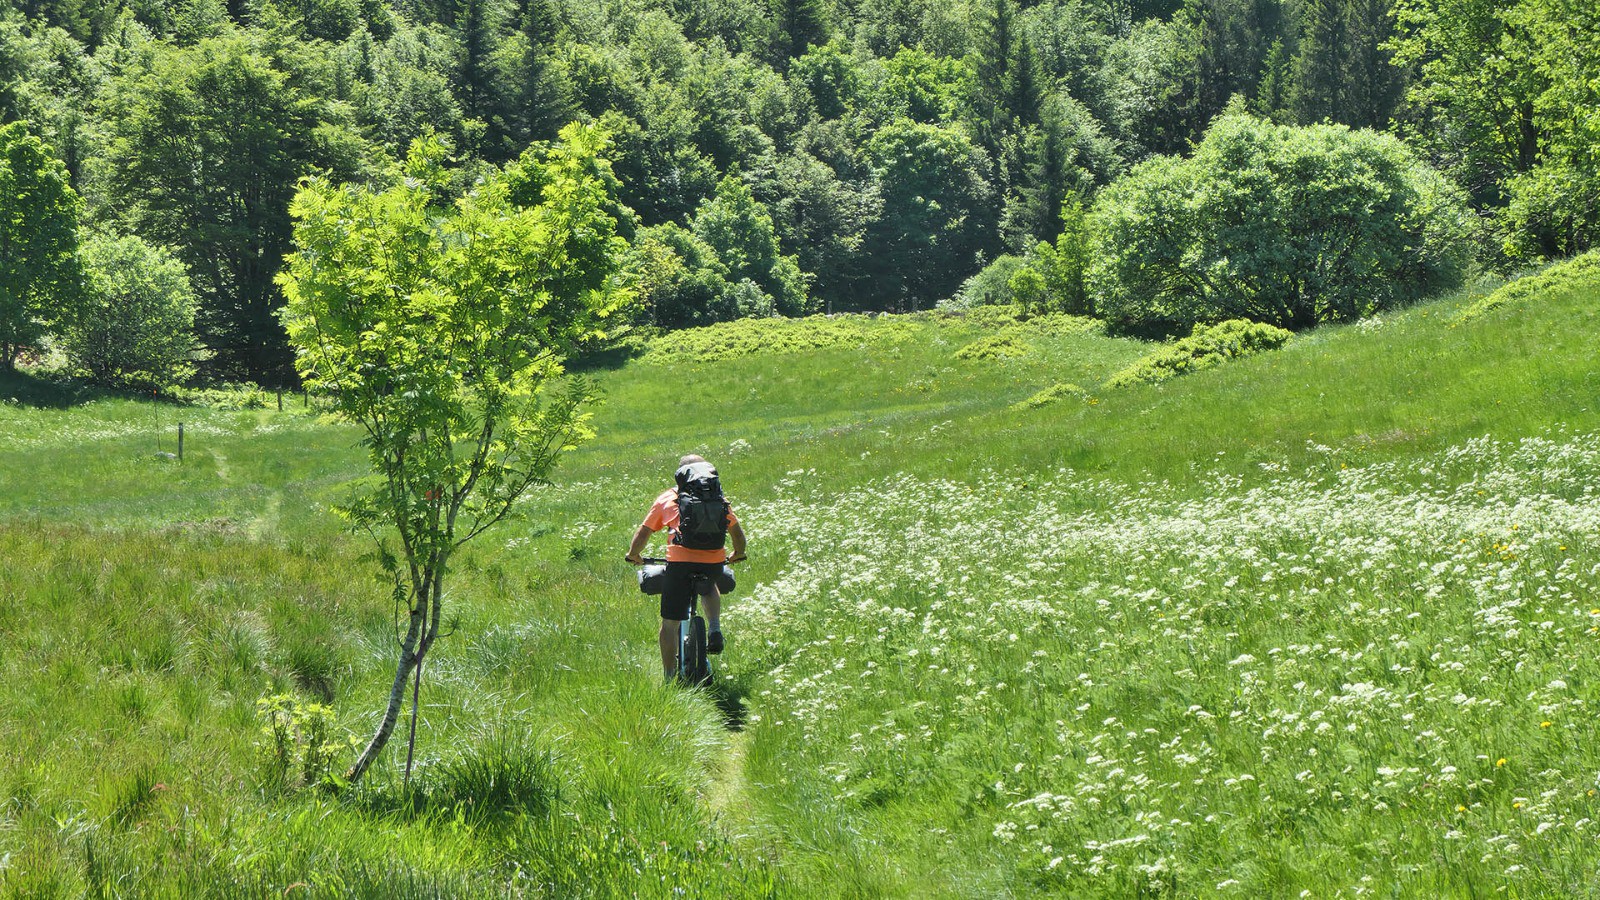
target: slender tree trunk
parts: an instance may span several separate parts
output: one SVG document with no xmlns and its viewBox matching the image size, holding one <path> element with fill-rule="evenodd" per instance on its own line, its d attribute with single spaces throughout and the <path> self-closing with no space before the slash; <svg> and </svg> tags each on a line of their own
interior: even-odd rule
<svg viewBox="0 0 1600 900">
<path fill-rule="evenodd" d="M 414 760 L 415 736 L 420 700 L 420 684 L 423 667 L 423 660 L 420 655 L 414 670 L 411 713 L 409 725 L 407 751 L 404 778 L 404 785 L 409 789 Z"/>
<path fill-rule="evenodd" d="M 430 607 L 437 599 L 431 596 L 421 598 L 412 610 L 407 631 L 401 645 L 401 652 L 386 711 L 376 731 L 356 761 L 345 774 L 346 780 L 352 783 L 359 781 L 381 752 L 392 735 L 403 707 L 409 679 L 431 640 L 429 633 Z M 432 579 L 424 581 L 426 593 L 431 593 Z"/>
<path fill-rule="evenodd" d="M 442 620 L 442 601 L 445 564 L 443 560 L 435 559 L 423 569 L 414 584 L 419 585 L 418 600 L 411 613 L 407 632 L 401 643 L 401 652 L 385 713 L 377 730 L 356 761 L 345 774 L 346 780 L 352 784 L 360 780 L 391 738 L 403 708 L 409 680 L 422 663 L 438 635 Z M 407 774 L 409 779 L 409 759 Z"/>
</svg>

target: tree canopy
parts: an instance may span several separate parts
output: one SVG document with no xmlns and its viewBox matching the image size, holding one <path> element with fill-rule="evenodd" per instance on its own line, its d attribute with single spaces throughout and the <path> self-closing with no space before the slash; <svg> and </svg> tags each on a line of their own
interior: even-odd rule
<svg viewBox="0 0 1600 900">
<path fill-rule="evenodd" d="M 633 261 L 671 256 L 683 264 L 651 282 L 639 321 L 669 327 L 769 312 L 918 309 L 945 299 L 1002 253 L 1039 260 L 1038 243 L 1056 241 L 1065 205 L 1074 199 L 1093 210 L 1101 193 L 1142 162 L 1193 155 L 1224 110 L 1238 109 L 1280 126 L 1343 125 L 1396 136 L 1458 186 L 1482 223 L 1472 248 L 1482 265 L 1505 269 L 1590 248 L 1600 230 L 1599 20 L 1583 0 L 866 0 L 844 3 L 785 0 L 333 0 L 12 2 L 0 16 L 0 122 L 24 121 L 62 163 L 87 223 L 170 248 L 191 273 L 205 376 L 287 384 L 297 378 L 277 313 L 285 300 L 274 279 L 290 246 L 289 202 L 301 177 L 373 184 L 427 132 L 454 146 L 448 190 L 456 195 L 574 121 L 602 124 L 613 137 L 614 214 Z"/>
</svg>

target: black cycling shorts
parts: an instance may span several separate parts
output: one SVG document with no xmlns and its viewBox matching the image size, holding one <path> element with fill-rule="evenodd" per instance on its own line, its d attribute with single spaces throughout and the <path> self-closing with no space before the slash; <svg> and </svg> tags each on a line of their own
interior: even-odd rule
<svg viewBox="0 0 1600 900">
<path fill-rule="evenodd" d="M 667 562 L 665 566 L 665 576 L 660 605 L 661 618 L 674 621 L 681 621 L 688 618 L 690 604 L 695 592 L 695 575 L 705 576 L 711 586 L 715 586 L 717 577 L 722 573 L 724 563 Z"/>
</svg>

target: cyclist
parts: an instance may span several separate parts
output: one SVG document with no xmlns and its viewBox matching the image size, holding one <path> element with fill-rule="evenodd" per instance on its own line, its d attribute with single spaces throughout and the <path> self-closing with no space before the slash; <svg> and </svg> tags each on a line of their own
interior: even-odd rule
<svg viewBox="0 0 1600 900">
<path fill-rule="evenodd" d="M 746 537 L 731 507 L 721 496 L 715 468 L 698 455 L 685 455 L 680 461 L 674 477 L 678 486 L 660 493 L 633 537 L 626 559 L 637 566 L 643 563 L 642 554 L 653 534 L 665 528 L 673 535 L 666 552 L 666 576 L 661 596 L 659 641 L 665 677 L 671 680 L 677 667 L 678 642 L 681 622 L 687 618 L 699 575 L 704 586 L 704 610 L 708 627 L 706 653 L 721 653 L 725 645 L 720 626 L 720 593 L 715 583 L 725 563 L 742 561 L 745 557 Z M 725 520 L 714 524 L 724 526 L 709 535 L 685 536 L 680 528 L 680 486 L 703 484 L 708 478 L 715 486 L 715 501 L 726 507 Z"/>
</svg>

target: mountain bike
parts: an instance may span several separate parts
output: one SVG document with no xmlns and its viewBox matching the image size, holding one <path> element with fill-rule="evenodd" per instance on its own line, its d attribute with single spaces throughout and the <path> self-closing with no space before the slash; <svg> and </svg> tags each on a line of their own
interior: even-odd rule
<svg viewBox="0 0 1600 900">
<path fill-rule="evenodd" d="M 681 622 L 678 661 L 675 676 L 680 682 L 692 686 L 707 686 L 714 680 L 714 673 L 706 651 L 707 641 L 707 627 L 705 621 L 698 613 L 699 598 L 713 590 L 712 576 L 699 574 L 693 576 L 693 590 L 691 594 L 688 617 Z M 666 566 L 665 558 L 645 557 L 641 559 L 645 566 Z M 644 580 L 652 575 L 646 569 L 640 572 L 641 589 L 651 594 Z"/>
</svg>

